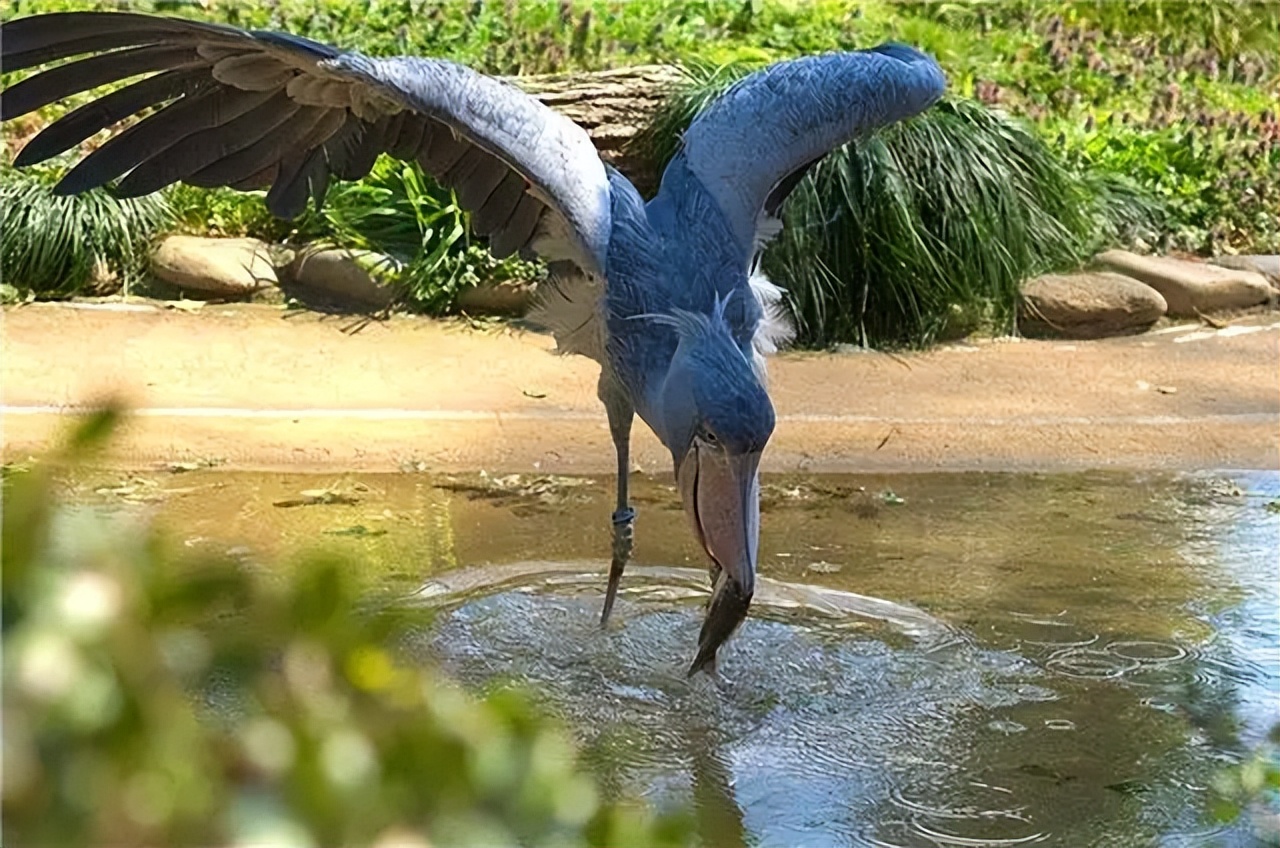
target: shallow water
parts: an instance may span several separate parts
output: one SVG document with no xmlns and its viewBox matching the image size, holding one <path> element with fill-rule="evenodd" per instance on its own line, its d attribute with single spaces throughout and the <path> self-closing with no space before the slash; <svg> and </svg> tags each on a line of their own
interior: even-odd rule
<svg viewBox="0 0 1280 848">
<path fill-rule="evenodd" d="M 1280 516 L 1269 505 L 1280 499 L 1280 473 L 1237 472 L 1196 475 L 921 475 L 766 480 L 759 594 L 750 619 L 721 654 L 721 680 L 683 677 L 695 644 L 705 598 L 702 557 L 685 526 L 675 491 L 662 480 L 636 479 L 637 553 L 609 631 L 596 628 L 609 543 L 610 481 L 473 477 L 451 480 L 420 474 L 334 478 L 197 471 L 126 478 L 104 474 L 77 484 L 83 498 L 128 512 L 155 513 L 185 543 L 230 548 L 267 561 L 315 546 L 348 551 L 364 563 L 370 590 L 436 610 L 403 649 L 479 687 L 520 683 L 568 723 L 604 784 L 663 804 L 694 803 L 707 846 L 944 845 L 1178 846 L 1251 844 L 1245 828 L 1218 830 L 1201 814 L 1211 775 L 1259 740 L 1280 716 Z"/>
</svg>

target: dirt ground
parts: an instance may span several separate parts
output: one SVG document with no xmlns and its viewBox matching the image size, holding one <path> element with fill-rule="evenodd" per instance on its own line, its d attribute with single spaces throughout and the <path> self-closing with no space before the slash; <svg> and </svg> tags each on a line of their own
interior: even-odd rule
<svg viewBox="0 0 1280 848">
<path fill-rule="evenodd" d="M 549 337 L 509 327 L 483 329 L 405 316 L 344 333 L 353 320 L 256 305 L 207 306 L 195 312 L 145 305 L 100 307 L 36 304 L 3 310 L 3 457 L 10 462 L 38 452 L 67 428 L 67 410 L 115 394 L 137 409 L 110 460 L 132 468 L 168 461 L 211 461 L 237 468 L 337 471 L 468 470 L 608 473 L 614 461 L 603 412 L 594 396 L 596 367 L 586 359 L 556 357 Z M 1280 465 L 1280 318 L 1274 313 L 1239 318 L 1224 330 L 1190 325 L 1135 337 L 1088 342 L 1002 341 L 953 344 L 922 354 L 784 354 L 771 362 L 771 386 L 779 422 L 764 465 L 768 471 L 849 471 L 1274 468 Z M 643 425 L 638 423 L 633 454 L 637 465 L 647 472 L 670 472 L 670 457 Z"/>
</svg>

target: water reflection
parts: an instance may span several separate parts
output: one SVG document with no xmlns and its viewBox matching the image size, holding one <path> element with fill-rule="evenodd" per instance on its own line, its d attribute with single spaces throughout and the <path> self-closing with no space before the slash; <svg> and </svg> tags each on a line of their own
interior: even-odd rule
<svg viewBox="0 0 1280 848">
<path fill-rule="evenodd" d="M 365 485 L 356 502 L 278 510 L 271 503 L 320 486 L 313 478 L 223 473 L 183 475 L 152 508 L 191 544 L 244 544 L 273 556 L 313 545 L 339 546 L 366 563 L 371 587 L 388 596 L 410 595 L 425 582 L 457 593 L 405 649 L 424 661 L 439 662 L 474 686 L 527 685 L 574 729 L 605 786 L 642 794 L 659 804 L 695 802 L 706 845 L 1204 845 L 1245 839 L 1207 827 L 1200 814 L 1212 772 L 1261 738 L 1280 712 L 1280 621 L 1274 595 L 1280 580 L 1280 517 L 1265 507 L 1280 496 L 1280 474 L 1255 473 L 1173 478 L 1157 475 L 935 475 L 767 480 L 761 569 L 766 579 L 802 588 L 774 610 L 763 604 L 721 656 L 722 682 L 683 676 L 702 615 L 701 554 L 687 533 L 675 493 L 662 481 L 638 479 L 637 567 L 608 633 L 596 628 L 601 582 L 596 561 L 609 548 L 608 482 L 443 482 L 421 475 L 324 481 L 325 486 Z M 915 626 L 833 602 L 852 593 L 917 607 L 928 613 Z M 465 585 L 485 563 L 509 570 L 507 579 Z M 521 571 L 532 560 L 554 567 Z"/>
</svg>

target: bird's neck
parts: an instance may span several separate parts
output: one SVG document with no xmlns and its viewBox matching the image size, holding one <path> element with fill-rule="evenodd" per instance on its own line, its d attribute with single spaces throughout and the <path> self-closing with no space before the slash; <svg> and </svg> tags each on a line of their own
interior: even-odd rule
<svg viewBox="0 0 1280 848">
<path fill-rule="evenodd" d="M 628 391 L 636 411 L 666 445 L 671 439 L 663 423 L 662 392 L 678 345 L 674 329 L 642 316 L 683 311 L 709 315 L 719 301 L 729 298 L 726 316 L 745 350 L 758 319 L 759 307 L 750 291 L 739 250 L 715 201 L 689 169 L 679 153 L 665 170 L 660 193 L 647 204 L 621 175 L 611 180 L 612 223 L 605 293 L 606 349 L 614 380 Z"/>
</svg>

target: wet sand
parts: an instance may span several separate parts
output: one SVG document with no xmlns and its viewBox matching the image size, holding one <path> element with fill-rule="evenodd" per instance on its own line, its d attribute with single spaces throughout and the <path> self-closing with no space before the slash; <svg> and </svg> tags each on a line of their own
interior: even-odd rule
<svg viewBox="0 0 1280 848">
<path fill-rule="evenodd" d="M 10 462 L 38 452 L 66 430 L 68 409 L 116 395 L 137 410 L 108 459 L 123 468 L 170 461 L 213 461 L 238 469 L 389 471 L 404 469 L 609 473 L 615 462 L 604 415 L 595 396 L 596 366 L 582 357 L 556 357 L 550 337 L 507 326 L 483 328 L 402 315 L 349 333 L 352 318 L 288 312 L 268 305 L 208 305 L 195 313 L 149 306 L 124 310 L 36 304 L 4 309 L 2 362 L 4 458 Z M 864 471 L 1277 468 L 1280 461 L 1280 321 L 1270 313 L 1240 318 L 1224 329 L 1190 326 L 1140 336 L 1089 342 L 1002 340 L 946 345 L 925 353 L 782 354 L 769 365 L 779 422 L 765 462 L 765 471 L 846 472 Z M 670 469 L 670 456 L 639 422 L 632 454 L 641 470 L 659 473 Z"/>
</svg>

